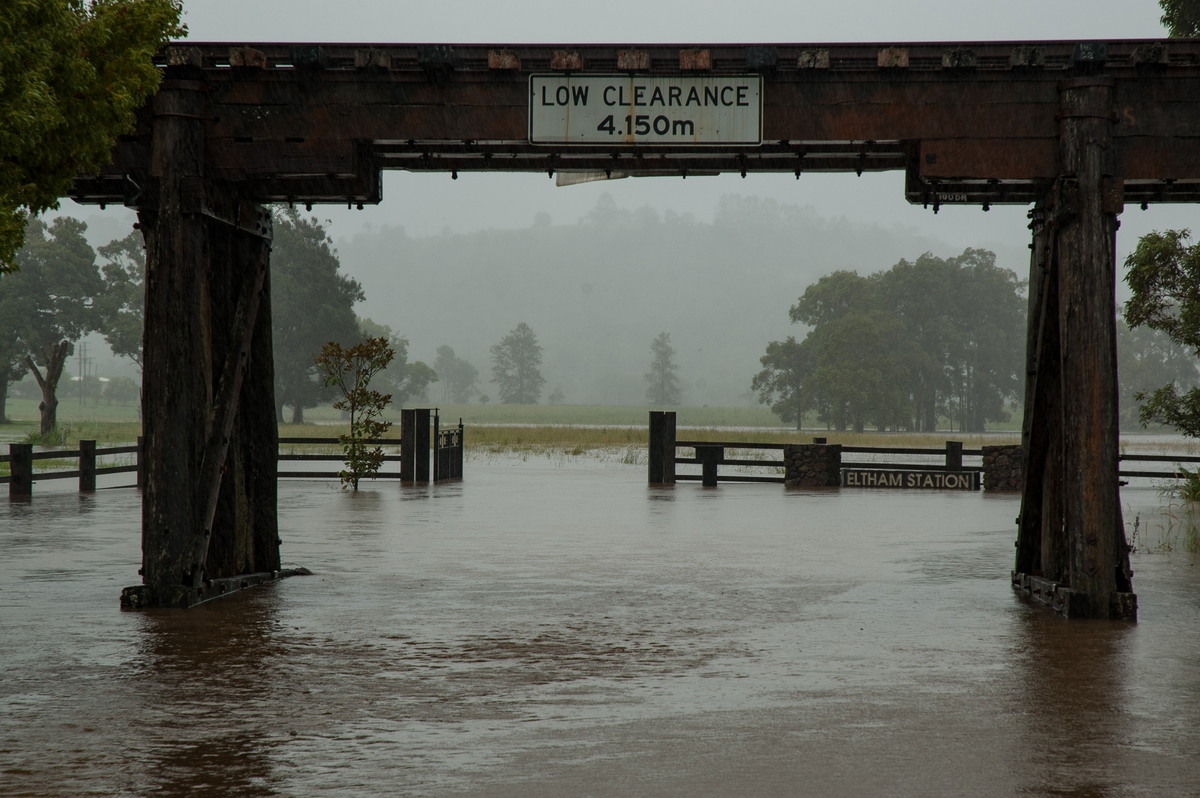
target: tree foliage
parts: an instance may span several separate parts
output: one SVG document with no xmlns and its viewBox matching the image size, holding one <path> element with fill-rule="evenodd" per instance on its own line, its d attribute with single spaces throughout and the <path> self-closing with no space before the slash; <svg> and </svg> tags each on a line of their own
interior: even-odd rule
<svg viewBox="0 0 1200 798">
<path fill-rule="evenodd" d="M 1123 318 L 1118 318 L 1117 333 L 1118 379 L 1120 424 L 1123 429 L 1132 429 L 1142 424 L 1138 397 L 1157 387 L 1173 384 L 1179 388 L 1187 389 L 1200 386 L 1200 373 L 1195 355 L 1163 332 L 1146 326 L 1130 328 Z"/>
<path fill-rule="evenodd" d="M 522 322 L 491 349 L 493 382 L 497 383 L 501 402 L 505 404 L 537 404 L 545 381 L 540 372 L 542 349 L 535 333 L 525 322 Z"/>
<path fill-rule="evenodd" d="M 804 389 L 812 373 L 815 360 L 810 342 L 798 342 L 792 335 L 784 341 L 773 341 L 767 344 L 766 354 L 760 359 L 763 369 L 752 379 L 752 390 L 756 392 L 763 404 L 769 404 L 772 411 L 786 422 L 794 422 L 797 429 L 801 429 L 804 415 L 813 406 L 814 396 Z"/>
<path fill-rule="evenodd" d="M 1127 401 L 1130 384 L 1143 386 L 1154 379 L 1145 373 L 1147 366 L 1167 370 L 1157 378 L 1161 385 L 1153 390 L 1132 390 L 1132 398 L 1139 403 L 1138 418 L 1143 426 L 1153 423 L 1167 424 L 1192 437 L 1200 436 L 1200 392 L 1196 387 L 1196 358 L 1200 353 L 1200 299 L 1197 295 L 1197 277 L 1200 272 L 1200 247 L 1187 245 L 1191 232 L 1186 230 L 1155 232 L 1141 238 L 1136 249 L 1126 260 L 1127 280 L 1133 295 L 1124 308 L 1123 317 L 1129 329 L 1124 336 L 1118 331 L 1119 378 L 1122 399 Z M 1163 15 L 1160 20 L 1172 37 L 1192 37 L 1200 35 L 1200 0 L 1159 0 Z M 1131 369 L 1128 356 L 1122 357 L 1121 342 L 1137 341 L 1140 336 L 1147 345 L 1148 352 L 1143 358 L 1135 358 Z M 1187 368 L 1178 366 L 1178 349 L 1191 361 Z M 1158 334 L 1158 342 L 1164 337 L 1171 343 L 1154 345 L 1156 341 L 1146 330 Z M 1122 401 L 1122 417 L 1127 413 L 1127 402 Z"/>
<path fill-rule="evenodd" d="M 1124 306 L 1124 319 L 1130 328 L 1146 327 L 1162 333 L 1188 353 L 1194 364 L 1200 353 L 1200 244 L 1189 244 L 1190 230 L 1171 231 L 1150 233 L 1141 238 L 1136 249 L 1126 260 L 1126 281 L 1131 291 L 1131 298 Z M 1144 403 L 1139 413 L 1142 424 L 1165 423 L 1192 437 L 1200 437 L 1200 389 L 1194 387 L 1194 368 L 1191 381 L 1174 380 L 1151 391 L 1140 391 L 1134 395 L 1137 400 Z"/>
<path fill-rule="evenodd" d="M 1004 402 L 1015 397 L 1020 389 L 1021 347 L 1024 322 L 1023 285 L 1012 272 L 996 267 L 993 253 L 969 248 L 959 256 L 945 259 L 926 253 L 912 262 L 903 259 L 889 270 L 865 277 L 846 270 L 832 272 L 811 285 L 789 310 L 791 321 L 811 327 L 805 339 L 770 342 L 751 387 L 782 419 L 800 424 L 804 412 L 814 408 L 821 420 L 840 429 L 874 427 L 933 431 L 942 417 L 952 418 L 962 430 L 982 431 L 987 421 L 1005 419 Z"/>
<path fill-rule="evenodd" d="M 157 86 L 160 74 L 150 58 L 168 39 L 184 35 L 179 0 L 10 0 L 0 4 L 0 151 L 4 156 L 0 163 L 0 272 L 11 270 L 24 239 L 25 216 L 57 207 L 58 198 L 68 193 L 76 174 L 96 171 L 108 162 L 115 139 L 134 127 L 134 113 Z"/>
<path fill-rule="evenodd" d="M 408 339 L 395 335 L 390 327 L 375 322 L 368 318 L 360 318 L 359 323 L 361 334 L 367 337 L 381 337 L 386 339 L 395 354 L 390 363 L 379 375 L 378 380 L 387 389 L 391 391 L 394 401 L 401 406 L 412 400 L 426 399 L 429 384 L 439 380 L 435 370 L 422 361 L 408 362 Z"/>
<path fill-rule="evenodd" d="M 305 409 L 315 407 L 330 398 L 331 392 L 318 376 L 313 359 L 328 340 L 348 345 L 362 338 L 353 307 L 365 297 L 358 281 L 340 273 L 340 261 L 324 226 L 315 217 L 303 218 L 296 209 L 283 207 L 275 210 L 271 263 L 272 328 L 276 384 L 277 415 L 282 420 L 284 406 L 292 408 L 292 423 L 302 423 Z"/>
<path fill-rule="evenodd" d="M 105 285 L 104 291 L 97 299 L 97 309 L 101 317 L 105 338 L 114 354 L 127 357 L 141 367 L 144 318 L 145 246 L 141 233 L 134 229 L 123 238 L 99 247 L 97 251 L 104 261 L 101 267 Z"/>
<path fill-rule="evenodd" d="M 649 404 L 659 406 L 675 406 L 680 404 L 682 394 L 675 357 L 676 351 L 671 345 L 669 333 L 661 332 L 651 343 L 651 361 L 649 371 L 643 376 L 647 384 L 646 398 Z"/>
<path fill-rule="evenodd" d="M 1172 37 L 1195 37 L 1200 35 L 1200 0 L 1160 0 L 1159 4 L 1163 11 L 1163 15 L 1160 20 Z"/>
<path fill-rule="evenodd" d="M 435 362 L 433 368 L 442 387 L 443 399 L 460 404 L 471 402 L 478 385 L 479 372 L 472 364 L 463 359 L 457 357 L 452 347 L 445 345 L 437 347 Z"/>
<path fill-rule="evenodd" d="M 74 218 L 60 217 L 48 225 L 38 218 L 30 219 L 24 237 L 25 243 L 14 260 L 21 269 L 0 279 L 0 306 L 11 325 L 3 348 L 23 362 L 38 383 L 42 397 L 39 407 L 41 435 L 47 434 L 57 426 L 58 384 L 75 342 L 88 333 L 101 327 L 102 320 L 95 302 L 104 289 L 95 260 L 95 252 L 84 237 L 86 224 Z"/>
<path fill-rule="evenodd" d="M 362 478 L 375 476 L 383 461 L 383 449 L 366 441 L 381 438 L 392 423 L 380 420 L 380 416 L 390 402 L 392 395 L 379 392 L 370 387 L 371 380 L 390 363 L 394 353 L 385 337 L 367 339 L 350 347 L 344 347 L 336 341 L 328 342 L 314 360 L 324 383 L 337 389 L 341 396 L 332 406 L 349 414 L 350 434 L 338 436 L 344 450 L 346 468 L 338 473 L 343 486 L 357 491 Z"/>
</svg>

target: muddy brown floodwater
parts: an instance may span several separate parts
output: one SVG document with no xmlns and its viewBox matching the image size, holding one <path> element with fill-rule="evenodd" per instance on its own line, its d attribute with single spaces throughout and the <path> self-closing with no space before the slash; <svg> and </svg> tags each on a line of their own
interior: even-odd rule
<svg viewBox="0 0 1200 798">
<path fill-rule="evenodd" d="M 355 495 L 326 482 L 284 481 L 279 501 L 285 561 L 315 572 L 187 611 L 121 612 L 119 589 L 139 580 L 139 496 L 128 488 L 81 495 L 40 482 L 31 503 L 0 503 L 0 795 L 445 796 L 867 796 L 1133 796 L 1200 795 L 1200 567 L 1153 487 L 1125 488 L 1127 522 L 1138 519 L 1135 585 L 1141 606 L 1140 623 L 1068 622 L 1022 602 L 1010 589 L 1017 496 L 872 490 L 787 491 L 776 485 L 646 487 L 643 468 L 594 458 L 532 457 L 469 459 L 466 482 L 418 488 L 371 482 Z"/>
</svg>

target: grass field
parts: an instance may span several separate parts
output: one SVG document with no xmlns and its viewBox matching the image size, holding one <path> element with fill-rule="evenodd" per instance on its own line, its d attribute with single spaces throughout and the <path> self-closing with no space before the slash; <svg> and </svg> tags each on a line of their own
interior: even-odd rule
<svg viewBox="0 0 1200 798">
<path fill-rule="evenodd" d="M 646 446 L 648 407 L 632 406 L 534 405 L 530 406 L 490 405 L 450 405 L 439 408 L 443 426 L 450 426 L 462 419 L 467 429 L 467 447 L 488 450 L 560 450 L 566 452 Z M 869 431 L 859 434 L 826 430 L 814 424 L 800 432 L 782 424 L 766 407 L 677 407 L 678 437 L 682 440 L 705 440 L 735 442 L 809 442 L 815 435 L 843 445 L 920 447 L 941 446 L 945 440 L 961 440 L 968 449 L 985 444 L 1016 442 L 1020 437 L 1015 424 L 980 435 L 947 430 L 925 434 Z M 59 409 L 60 429 L 55 439 L 44 443 L 72 447 L 82 438 L 110 444 L 133 442 L 140 433 L 139 408 L 135 405 L 80 405 L 75 400 L 64 400 Z M 7 411 L 13 423 L 0 426 L 0 442 L 37 442 L 38 412 L 35 400 L 9 398 Z M 308 410 L 304 425 L 280 424 L 280 437 L 334 437 L 348 431 L 338 412 L 328 407 Z M 1123 449 L 1196 453 L 1197 443 L 1183 440 L 1165 442 L 1162 436 L 1123 436 Z M 387 437 L 399 438 L 399 411 L 394 408 L 386 417 L 395 422 Z"/>
<path fill-rule="evenodd" d="M 648 425 L 648 408 L 630 406 L 532 405 L 452 405 L 439 408 L 443 426 L 450 426 L 462 419 L 468 430 L 468 446 L 492 449 L 581 449 L 618 448 L 645 445 Z M 765 407 L 724 407 L 677 408 L 680 439 L 749 442 L 806 442 L 818 435 L 846 445 L 935 446 L 948 439 L 961 440 L 969 447 L 1012 435 L 1003 431 L 980 436 L 946 432 L 923 435 L 904 433 L 840 433 L 811 427 L 801 432 L 784 425 Z M 122 443 L 135 440 L 140 431 L 137 406 L 80 405 L 65 400 L 59 408 L 60 428 L 53 440 L 37 441 L 38 413 L 34 400 L 9 399 L 8 412 L 13 423 L 0 427 L 0 440 L 8 442 L 35 442 L 68 446 L 82 439 L 94 439 L 101 443 Z M 339 414 L 330 408 L 319 408 L 307 411 L 305 425 L 280 424 L 280 437 L 334 437 L 347 431 Z M 399 437 L 399 412 L 394 410 L 387 416 L 395 422 L 387 437 Z"/>
</svg>

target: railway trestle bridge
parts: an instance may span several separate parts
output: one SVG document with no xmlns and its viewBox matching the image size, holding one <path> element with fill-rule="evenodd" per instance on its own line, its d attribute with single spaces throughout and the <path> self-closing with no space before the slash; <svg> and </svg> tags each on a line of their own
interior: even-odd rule
<svg viewBox="0 0 1200 798">
<path fill-rule="evenodd" d="M 157 605 L 188 606 L 207 581 L 279 569 L 269 294 L 270 218 L 265 203 L 379 203 L 382 169 L 658 175 L 904 171 L 906 200 L 931 206 L 1031 204 L 1030 314 L 1024 443 L 1025 479 L 1014 573 L 1055 587 L 1059 605 L 1083 617 L 1134 617 L 1136 610 L 1119 502 L 1115 338 L 1115 234 L 1123 205 L 1200 200 L 1200 40 L 1139 41 L 722 45 L 172 44 L 156 57 L 165 79 L 101 174 L 78 176 L 72 196 L 82 202 L 136 207 L 148 261 L 143 414 L 148 460 L 143 515 L 143 598 Z"/>
</svg>

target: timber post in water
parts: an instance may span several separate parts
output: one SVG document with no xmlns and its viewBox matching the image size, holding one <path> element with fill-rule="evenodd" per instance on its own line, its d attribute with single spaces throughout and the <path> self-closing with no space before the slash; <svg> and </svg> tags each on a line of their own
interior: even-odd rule
<svg viewBox="0 0 1200 798">
<path fill-rule="evenodd" d="M 1119 437 L 1116 384 L 1115 235 L 1123 202 L 1121 181 L 1113 179 L 1114 80 L 1088 76 L 1065 81 L 1061 87 L 1061 175 L 1032 213 L 1034 236 L 1031 261 L 1027 388 L 1023 434 L 1026 484 L 1019 523 L 1013 586 L 1071 616 L 1136 619 L 1136 607 L 1119 497 Z"/>
<path fill-rule="evenodd" d="M 673 485 L 676 481 L 675 461 L 676 457 L 676 413 L 671 411 L 649 411 L 648 482 L 652 485 Z"/>
<path fill-rule="evenodd" d="M 281 566 L 276 511 L 276 456 L 277 448 L 268 271 L 271 226 L 268 213 L 234 186 L 210 179 L 206 162 L 209 86 L 186 58 L 167 67 L 164 82 L 154 99 L 148 170 L 130 178 L 142 193 L 137 202 L 147 253 L 143 401 L 146 477 L 143 505 L 143 586 L 127 589 L 121 598 L 125 606 L 189 606 L 205 599 L 212 583 L 245 574 L 278 572 Z"/>
</svg>

